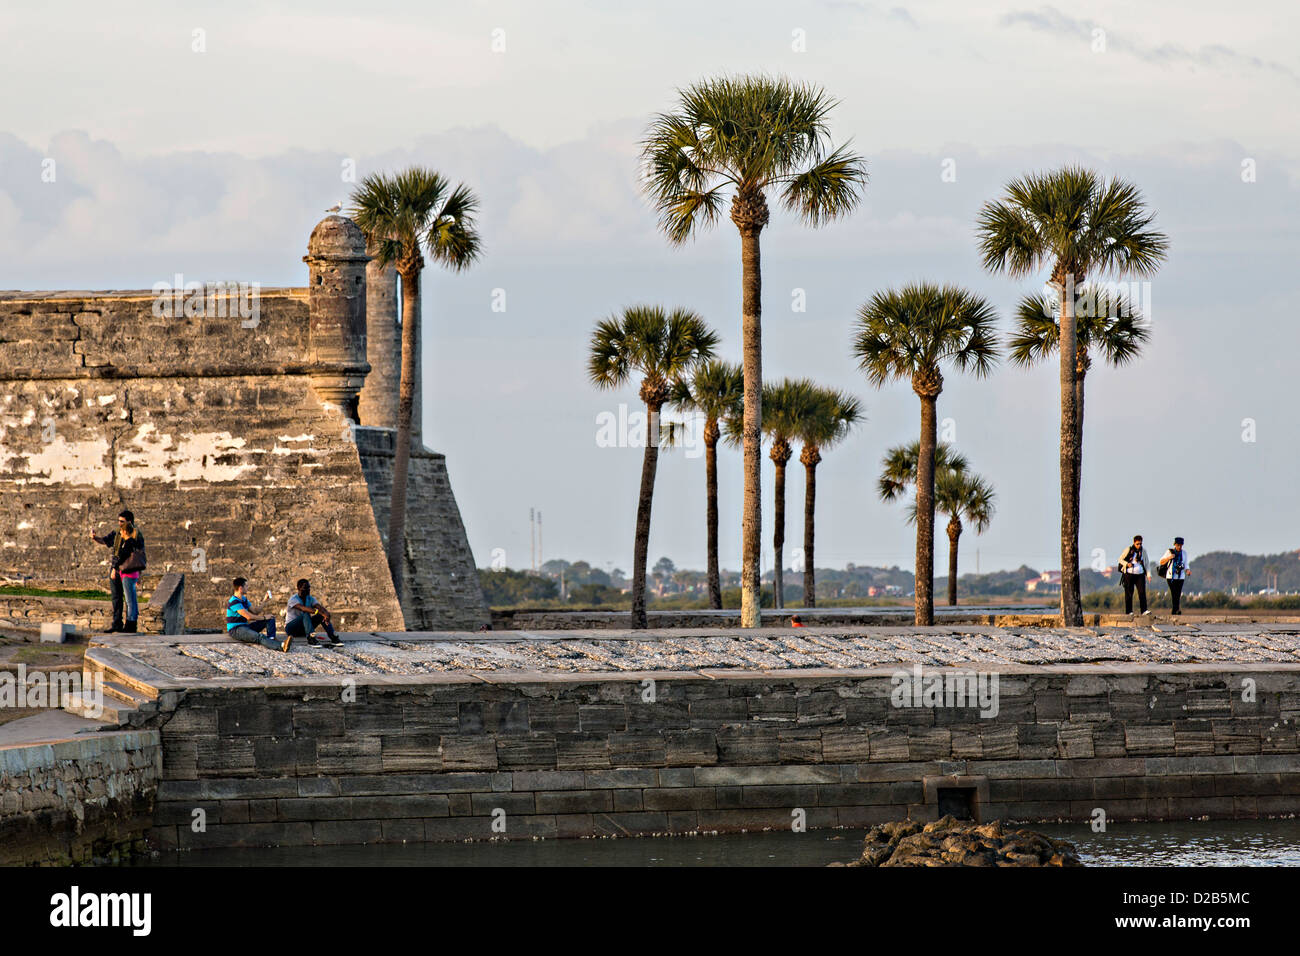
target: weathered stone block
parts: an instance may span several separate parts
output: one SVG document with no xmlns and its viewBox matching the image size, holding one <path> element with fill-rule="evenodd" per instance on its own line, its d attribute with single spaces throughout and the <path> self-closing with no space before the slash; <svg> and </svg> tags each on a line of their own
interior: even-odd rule
<svg viewBox="0 0 1300 956">
<path fill-rule="evenodd" d="M 614 810 L 612 790 L 564 790 L 562 791 L 540 791 L 535 794 L 537 814 L 562 814 L 608 812 Z"/>
<path fill-rule="evenodd" d="M 716 805 L 716 792 L 714 788 L 693 788 L 683 787 L 664 789 L 646 789 L 641 793 L 644 809 L 651 811 L 668 811 L 714 809 Z"/>
</svg>

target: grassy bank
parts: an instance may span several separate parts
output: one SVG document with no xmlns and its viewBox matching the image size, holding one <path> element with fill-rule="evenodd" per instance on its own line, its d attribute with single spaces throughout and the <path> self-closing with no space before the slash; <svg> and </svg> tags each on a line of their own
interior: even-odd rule
<svg viewBox="0 0 1300 956">
<path fill-rule="evenodd" d="M 45 589 L 26 586 L 12 585 L 2 585 L 0 589 L 0 595 L 15 596 L 30 596 L 48 598 L 66 598 L 110 601 L 110 595 L 103 590 L 91 589 L 74 590 L 70 589 Z"/>
</svg>

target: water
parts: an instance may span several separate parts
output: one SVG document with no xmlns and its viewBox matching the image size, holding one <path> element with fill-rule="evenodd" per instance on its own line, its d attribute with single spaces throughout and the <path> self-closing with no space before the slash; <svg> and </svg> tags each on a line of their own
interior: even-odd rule
<svg viewBox="0 0 1300 956">
<path fill-rule="evenodd" d="M 858 857 L 866 830 L 821 830 L 802 833 L 778 832 L 673 837 L 286 848 L 250 848 L 169 853 L 136 862 L 144 866 L 587 866 L 655 867 L 660 866 L 824 866 L 833 862 L 848 862 Z M 1300 819 L 1264 821 L 1204 821 L 1108 825 L 1106 834 L 1093 833 L 1087 824 L 1034 824 L 1027 828 L 1074 843 L 1087 866 L 1300 866 Z"/>
</svg>

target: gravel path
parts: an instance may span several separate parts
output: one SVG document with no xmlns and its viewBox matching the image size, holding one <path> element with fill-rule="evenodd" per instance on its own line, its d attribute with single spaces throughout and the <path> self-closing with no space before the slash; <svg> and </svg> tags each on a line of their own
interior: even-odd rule
<svg viewBox="0 0 1300 956">
<path fill-rule="evenodd" d="M 1039 665 L 1129 662 L 1170 663 L 1300 663 L 1300 625 L 1260 626 L 1209 625 L 1199 628 L 999 629 L 979 627 L 910 631 L 906 629 L 809 629 L 799 632 L 696 634 L 689 636 L 663 632 L 647 636 L 611 636 L 609 632 L 534 634 L 496 634 L 485 640 L 403 640 L 396 636 L 351 640 L 340 650 L 310 648 L 298 642 L 287 656 L 250 645 L 222 641 L 140 645 L 118 648 L 168 673 L 194 677 L 298 677 L 352 675 L 413 675 L 463 671 L 525 670 L 558 673 L 587 673 L 716 669 L 791 670 L 814 668 L 853 668 L 916 663 L 928 665 L 999 664 Z"/>
</svg>

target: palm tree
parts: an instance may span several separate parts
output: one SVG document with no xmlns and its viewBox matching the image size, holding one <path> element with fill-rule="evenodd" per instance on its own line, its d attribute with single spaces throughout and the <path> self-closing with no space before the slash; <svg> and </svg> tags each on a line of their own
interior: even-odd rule
<svg viewBox="0 0 1300 956">
<path fill-rule="evenodd" d="M 882 470 L 878 483 L 878 494 L 883 501 L 890 502 L 900 499 L 908 488 L 916 485 L 920 443 L 916 441 L 889 449 L 882 461 Z M 950 470 L 965 471 L 969 466 L 968 460 L 947 442 L 936 443 L 934 458 L 935 475 Z M 915 518 L 909 513 L 909 522 Z"/>
<path fill-rule="evenodd" d="M 1060 434 L 1062 619 L 1065 626 L 1083 625 L 1078 556 L 1080 464 L 1074 455 L 1079 429 L 1075 371 L 1078 337 L 1075 308 L 1075 289 L 1103 275 L 1147 277 L 1154 273 L 1167 254 L 1168 237 L 1152 228 L 1153 218 L 1136 186 L 1118 178 L 1104 181 L 1093 171 L 1077 167 L 1065 167 L 1052 172 L 1027 175 L 1008 184 L 1005 198 L 985 204 L 977 222 L 984 268 L 1019 278 L 1046 267 L 1058 300 L 1061 416 Z"/>
<path fill-rule="evenodd" d="M 989 372 L 998 355 L 994 334 L 995 310 L 983 299 L 956 286 L 918 283 L 876 294 L 859 312 L 853 349 L 861 368 L 876 388 L 893 379 L 909 379 L 921 403 L 921 416 L 916 485 L 917 523 L 915 622 L 919 625 L 933 625 L 934 470 L 937 439 L 936 405 L 944 381 L 940 367 L 945 361 L 981 377 Z"/>
<path fill-rule="evenodd" d="M 949 541 L 948 605 L 957 606 L 958 549 L 964 518 L 975 530 L 976 534 L 981 534 L 987 529 L 994 512 L 995 493 L 987 481 L 965 469 L 959 470 L 950 469 L 937 472 L 935 498 L 936 510 L 950 517 L 947 529 Z"/>
<path fill-rule="evenodd" d="M 712 609 L 722 609 L 721 585 L 718 556 L 718 519 L 717 444 L 721 433 L 719 421 L 735 415 L 743 400 L 743 373 L 740 366 L 716 360 L 709 360 L 697 364 L 690 377 L 674 381 L 672 403 L 680 411 L 702 413 L 705 418 L 704 432 L 706 477 L 707 573 L 709 605 Z"/>
<path fill-rule="evenodd" d="M 588 361 L 589 378 L 598 388 L 611 389 L 623 385 L 634 372 L 641 376 L 640 396 L 647 410 L 647 431 L 635 531 L 632 606 L 633 628 L 646 628 L 646 569 L 652 501 L 660 440 L 659 415 L 671 396 L 673 380 L 684 376 L 697 361 L 711 357 L 718 337 L 696 313 L 678 308 L 669 313 L 659 306 L 639 306 L 626 309 L 621 315 L 600 321 L 593 332 Z"/>
<path fill-rule="evenodd" d="M 392 175 L 377 174 L 365 178 L 351 194 L 351 217 L 374 245 L 380 265 L 395 264 L 402 283 L 402 355 L 397 428 L 387 546 L 389 568 L 399 599 L 403 591 L 407 486 L 420 314 L 420 278 L 426 255 L 455 272 L 464 269 L 480 255 L 481 240 L 474 224 L 479 201 L 464 184 L 454 186 L 436 171 L 414 166 Z"/>
<path fill-rule="evenodd" d="M 762 431 L 771 437 L 770 457 L 775 467 L 774 488 L 774 519 L 773 542 L 774 551 L 773 606 L 778 609 L 784 608 L 783 577 L 783 553 L 785 534 L 785 482 L 787 465 L 793 454 L 789 439 L 797 436 L 802 423 L 816 414 L 823 397 L 818 387 L 808 379 L 794 380 L 786 379 L 777 384 L 764 386 L 762 394 Z"/>
<path fill-rule="evenodd" d="M 760 232 L 770 219 L 765 191 L 778 190 L 784 206 L 814 228 L 851 211 L 859 203 L 866 180 L 865 162 L 845 146 L 831 148 L 827 118 L 835 102 L 818 88 L 764 75 L 711 78 L 681 91 L 677 110 L 654 117 L 642 146 L 644 187 L 660 215 L 660 225 L 672 243 L 682 244 L 700 228 L 718 222 L 730 192 L 730 217 L 740 233 L 742 276 L 742 353 L 744 384 L 743 445 L 744 496 L 742 518 L 741 624 L 745 627 L 759 627 L 761 591 L 759 576 L 761 519 L 760 484 L 761 438 L 761 297 Z"/>
<path fill-rule="evenodd" d="M 956 591 L 958 542 L 963 529 L 962 518 L 966 518 L 976 529 L 977 535 L 984 532 L 993 515 L 995 494 L 987 482 L 970 472 L 967 459 L 946 443 L 938 443 L 935 452 L 935 510 L 950 516 L 947 529 L 949 537 L 948 605 L 957 605 Z M 879 480 L 879 493 L 882 500 L 892 501 L 902 496 L 907 487 L 916 484 L 919 454 L 919 441 L 889 450 L 882 462 L 882 473 Z M 908 523 L 915 523 L 917 511 L 914 500 L 908 510 Z"/>
<path fill-rule="evenodd" d="M 994 511 L 995 496 L 991 486 L 984 480 L 970 471 L 967 459 L 946 443 L 939 443 L 935 451 L 935 510 L 950 516 L 947 529 L 949 537 L 948 605 L 957 605 L 957 560 L 959 539 L 963 530 L 962 517 L 971 522 L 978 535 L 986 530 Z M 882 463 L 883 468 L 879 483 L 879 493 L 883 500 L 892 501 L 901 496 L 908 486 L 916 483 L 919 454 L 919 442 L 889 449 Z M 908 510 L 908 523 L 915 523 L 917 511 L 914 500 Z"/>
<path fill-rule="evenodd" d="M 822 388 L 818 390 L 819 400 L 815 408 L 802 418 L 796 431 L 796 436 L 802 443 L 800 459 L 805 469 L 804 535 L 804 608 L 816 607 L 814 553 L 815 529 L 816 468 L 822 459 L 821 452 L 828 450 L 846 437 L 854 425 L 863 418 L 860 400 L 848 393 Z"/>
<path fill-rule="evenodd" d="M 1081 483 L 1085 377 L 1092 365 L 1092 354 L 1095 349 L 1111 366 L 1120 367 L 1136 359 L 1150 334 L 1145 319 L 1125 297 L 1099 288 L 1088 287 L 1080 291 L 1076 308 L 1075 402 L 1077 411 L 1077 427 L 1073 451 L 1074 461 L 1079 464 L 1074 470 L 1075 496 L 1078 501 Z M 1058 303 L 1046 295 L 1024 296 L 1018 309 L 1018 330 L 1009 342 L 1009 356 L 1016 365 L 1029 366 L 1045 360 L 1057 350 L 1060 337 Z"/>
</svg>

